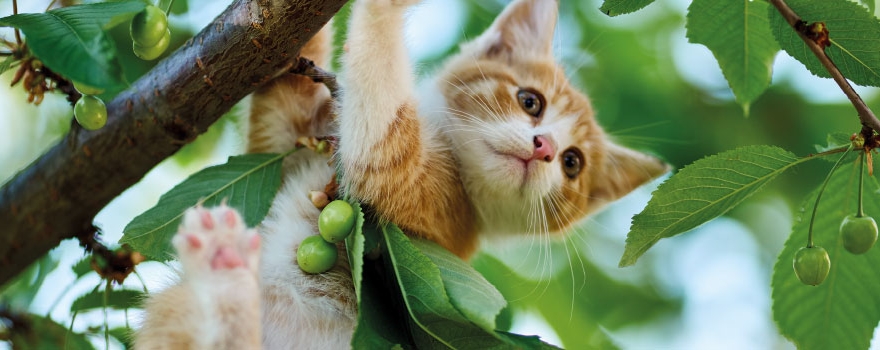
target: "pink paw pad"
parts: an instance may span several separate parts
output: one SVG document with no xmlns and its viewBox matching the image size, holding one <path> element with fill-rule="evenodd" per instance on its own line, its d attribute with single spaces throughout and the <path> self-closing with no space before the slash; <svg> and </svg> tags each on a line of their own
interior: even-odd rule
<svg viewBox="0 0 880 350">
<path fill-rule="evenodd" d="M 236 210 L 225 205 L 221 205 L 214 208 L 205 208 L 198 206 L 187 210 L 180 228 L 173 241 L 181 261 L 185 268 L 219 270 L 241 268 L 256 269 L 260 244 L 260 238 L 254 230 L 248 230 L 240 216 Z"/>
</svg>

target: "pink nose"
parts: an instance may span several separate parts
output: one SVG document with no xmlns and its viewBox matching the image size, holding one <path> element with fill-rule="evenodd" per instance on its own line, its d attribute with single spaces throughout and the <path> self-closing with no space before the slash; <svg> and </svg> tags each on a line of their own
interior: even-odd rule
<svg viewBox="0 0 880 350">
<path fill-rule="evenodd" d="M 532 155 L 530 160 L 543 160 L 547 162 L 551 162 L 555 155 L 555 151 L 554 147 L 550 141 L 542 135 L 539 135 L 534 137 L 533 141 L 535 148 Z"/>
</svg>

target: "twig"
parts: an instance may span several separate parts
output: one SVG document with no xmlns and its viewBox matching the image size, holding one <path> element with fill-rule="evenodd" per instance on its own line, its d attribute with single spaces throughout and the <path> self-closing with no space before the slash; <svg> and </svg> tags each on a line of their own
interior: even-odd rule
<svg viewBox="0 0 880 350">
<path fill-rule="evenodd" d="M 16 42 L 19 47 L 22 45 L 22 40 L 21 38 L 19 29 L 17 27 L 14 29 L 15 39 L 16 37 Z M 17 15 L 18 13 L 17 0 L 13 0 L 12 2 L 13 8 L 13 15 Z"/>
<path fill-rule="evenodd" d="M 304 57 L 300 57 L 289 71 L 292 74 L 302 75 L 310 78 L 317 83 L 323 83 L 329 90 L 334 99 L 338 98 L 339 88 L 335 74 L 324 70 L 316 65 L 312 60 Z"/>
<path fill-rule="evenodd" d="M 786 4 L 784 0 L 769 0 L 770 2 L 786 20 L 814 54 L 829 73 L 844 93 L 849 99 L 858 113 L 860 121 L 863 126 L 862 133 L 865 137 L 867 142 L 874 139 L 874 131 L 880 132 L 880 121 L 853 88 L 830 58 L 825 52 L 824 47 L 818 40 L 814 31 L 815 25 L 809 25 L 804 21 Z M 818 39 L 828 40 L 827 35 Z"/>
</svg>

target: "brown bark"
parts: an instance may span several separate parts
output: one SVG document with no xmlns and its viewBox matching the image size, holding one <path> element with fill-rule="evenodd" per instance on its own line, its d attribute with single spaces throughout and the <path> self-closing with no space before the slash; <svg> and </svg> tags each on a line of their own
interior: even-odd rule
<svg viewBox="0 0 880 350">
<path fill-rule="evenodd" d="M 94 216 L 117 195 L 140 180 L 150 169 L 202 133 L 237 102 L 272 77 L 289 70 L 296 61 L 299 50 L 348 0 L 236 0 L 210 25 L 107 104 L 109 119 L 107 125 L 96 131 L 86 131 L 75 126 L 63 140 L 0 188 L 0 284 L 4 284 L 63 240 L 90 233 Z"/>
</svg>

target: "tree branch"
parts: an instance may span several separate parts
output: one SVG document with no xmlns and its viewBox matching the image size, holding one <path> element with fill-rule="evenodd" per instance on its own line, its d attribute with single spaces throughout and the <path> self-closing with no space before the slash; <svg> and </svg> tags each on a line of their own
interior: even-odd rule
<svg viewBox="0 0 880 350">
<path fill-rule="evenodd" d="M 858 113 L 860 121 L 863 126 L 863 133 L 867 140 L 873 137 L 873 131 L 880 132 L 880 121 L 853 88 L 830 58 L 825 52 L 825 43 L 829 40 L 827 36 L 827 31 L 822 23 L 821 30 L 817 30 L 816 24 L 809 25 L 804 21 L 786 4 L 784 0 L 769 0 L 770 2 L 786 20 L 818 59 L 851 102 Z"/>
<path fill-rule="evenodd" d="M 236 0 L 210 25 L 107 104 L 109 117 L 107 125 L 98 131 L 86 131 L 75 125 L 67 137 L 0 188 L 0 284 L 5 283 L 64 239 L 93 234 L 92 219 L 112 199 L 138 181 L 153 167 L 202 133 L 239 100 L 273 77 L 288 71 L 296 62 L 298 51 L 348 0 Z"/>
</svg>

